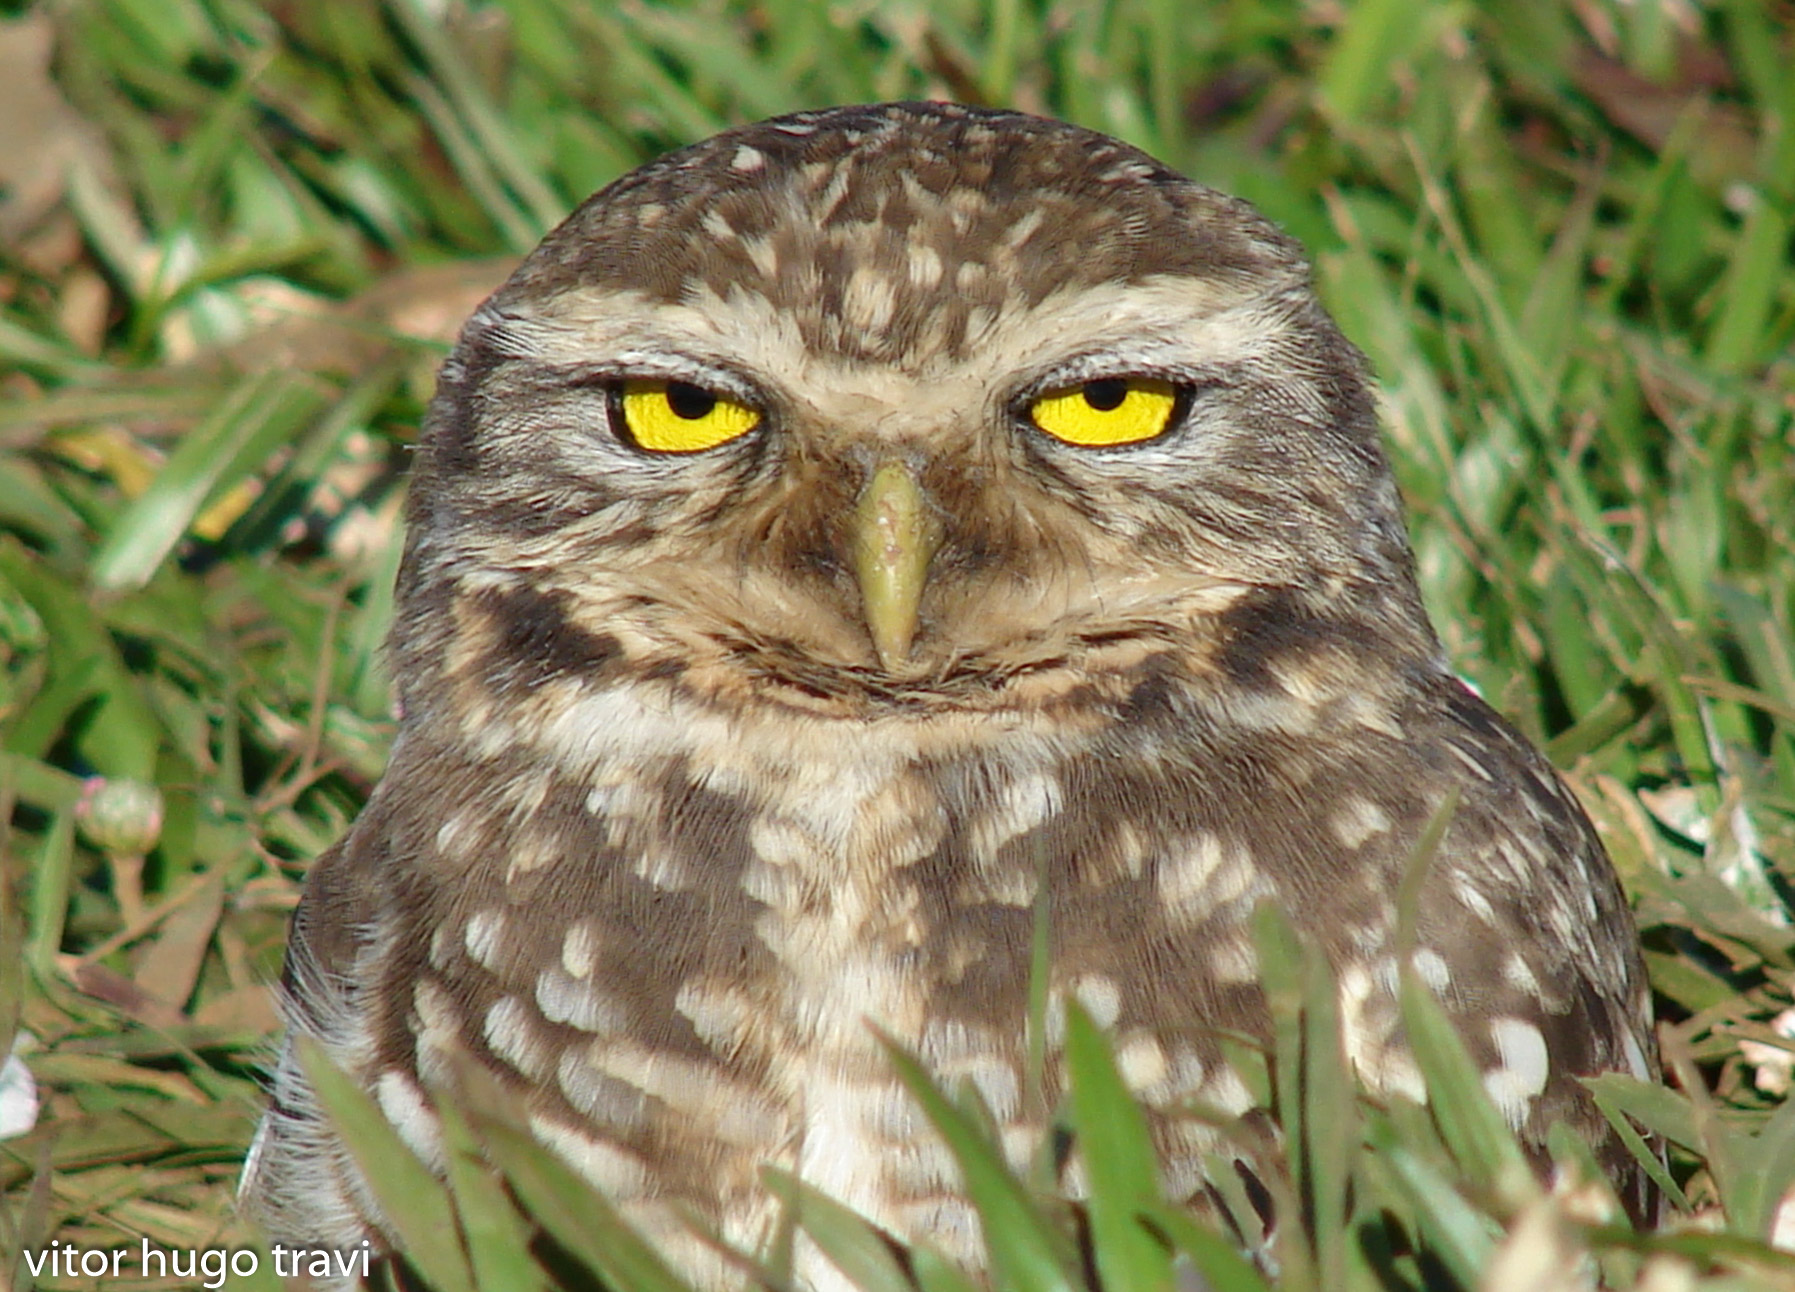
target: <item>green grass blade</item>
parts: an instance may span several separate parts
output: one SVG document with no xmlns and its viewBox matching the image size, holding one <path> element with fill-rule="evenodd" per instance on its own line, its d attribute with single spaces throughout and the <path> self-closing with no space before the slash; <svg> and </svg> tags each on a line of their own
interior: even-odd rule
<svg viewBox="0 0 1795 1292">
<path fill-rule="evenodd" d="M 453 1208 L 447 1191 L 402 1140 L 371 1097 L 338 1068 L 315 1040 L 303 1036 L 296 1038 L 300 1062 L 322 1106 L 361 1170 L 398 1246 L 439 1292 L 475 1292 L 476 1286 L 459 1241 Z"/>
<path fill-rule="evenodd" d="M 1272 1292 L 1272 1286 L 1232 1242 L 1202 1225 L 1187 1210 L 1161 1205 L 1150 1212 L 1150 1221 L 1190 1263 L 1211 1292 Z"/>
<path fill-rule="evenodd" d="M 151 782 L 164 733 L 159 719 L 124 661 L 102 612 L 112 608 L 96 605 L 84 597 L 82 589 L 15 542 L 0 540 L 0 574 L 20 593 L 41 620 L 51 643 L 49 682 L 22 714 L 14 715 L 0 737 L 8 750 L 34 757 L 47 756 L 74 709 L 93 704 L 75 741 L 88 766 L 84 770 Z"/>
<path fill-rule="evenodd" d="M 1278 1201 L 1278 1210 L 1305 1217 L 1302 1223 L 1277 1225 L 1276 1256 L 1282 1271 L 1299 1286 L 1319 1278 L 1308 1239 L 1307 1216 L 1312 1195 L 1311 1156 L 1313 1130 L 1304 1059 L 1308 1032 L 1305 1022 L 1305 981 L 1311 956 L 1288 917 L 1272 900 L 1258 903 L 1253 918 L 1260 974 L 1272 1027 L 1271 1068 L 1285 1155 L 1285 1177 L 1270 1176 L 1265 1182 L 1274 1195 L 1289 1193 Z M 1244 1218 L 1236 1201 L 1231 1206 L 1238 1224 Z"/>
<path fill-rule="evenodd" d="M 1084 1008 L 1071 999 L 1066 1006 L 1066 1062 L 1071 1089 L 1071 1109 L 1078 1149 L 1088 1178 L 1091 1237 L 1098 1272 L 1104 1287 L 1149 1290 L 1170 1286 L 1171 1270 L 1168 1252 L 1140 1223 L 1140 1216 L 1160 1202 L 1156 1160 L 1145 1117 L 1122 1078 L 1109 1045 Z"/>
<path fill-rule="evenodd" d="M 447 1178 L 475 1287 L 520 1292 L 542 1292 L 547 1287 L 543 1272 L 530 1254 L 528 1226 L 518 1215 L 493 1168 L 485 1161 L 481 1145 L 460 1110 L 447 1101 L 437 1107 L 442 1129 Z"/>
<path fill-rule="evenodd" d="M 57 813 L 42 836 L 33 866 L 28 926 L 30 933 L 25 943 L 25 962 L 40 976 L 47 977 L 52 973 L 61 947 L 73 884 L 74 850 L 74 819 L 72 806 L 68 809 Z M 12 798 L 10 783 L 3 800 L 10 806 Z"/>
<path fill-rule="evenodd" d="M 769 1190 L 795 1212 L 798 1226 L 861 1292 L 913 1292 L 912 1285 L 895 1256 L 888 1240 L 868 1221 L 791 1174 L 768 1166 L 761 1175 Z"/>
<path fill-rule="evenodd" d="M 1720 310 L 1708 335 L 1704 357 L 1713 368 L 1726 374 L 1744 371 L 1766 353 L 1770 334 L 1768 326 L 1781 284 L 1785 281 L 1791 222 L 1768 194 L 1752 194 L 1753 200 L 1717 294 Z"/>
<path fill-rule="evenodd" d="M 1512 1132 L 1482 1086 L 1479 1073 L 1450 1019 L 1431 991 L 1413 970 L 1405 966 L 1400 989 L 1400 1003 L 1406 1035 L 1427 1086 L 1428 1102 L 1444 1141 L 1469 1179 L 1486 1182 L 1502 1197 L 1524 1198 L 1533 1191 L 1533 1174 Z"/>
<path fill-rule="evenodd" d="M 1688 1200 L 1655 1151 L 1638 1132 L 1634 1121 L 1665 1141 L 1695 1149 L 1701 1140 L 1692 1108 L 1683 1097 L 1665 1087 L 1618 1074 L 1581 1079 L 1590 1090 L 1597 1105 L 1641 1167 L 1676 1206 L 1688 1209 Z"/>
<path fill-rule="evenodd" d="M 1350 1237 L 1347 1227 L 1352 1158 L 1360 1133 L 1357 1098 L 1359 1083 L 1347 1061 L 1342 1042 L 1335 980 L 1324 957 L 1311 951 L 1303 964 L 1303 1104 L 1307 1134 L 1304 1154 L 1308 1223 L 1313 1236 L 1316 1276 L 1324 1287 L 1345 1287 Z"/>
<path fill-rule="evenodd" d="M 1415 0 L 1368 0 L 1345 12 L 1343 31 L 1320 74 L 1319 97 L 1337 121 L 1352 126 L 1367 116 L 1377 93 L 1393 84 L 1392 67 L 1403 65 L 1429 30 L 1425 5 Z"/>
<path fill-rule="evenodd" d="M 1037 1205 L 1006 1164 L 999 1149 L 981 1134 L 977 1122 L 950 1101 L 918 1061 L 889 1037 L 882 1037 L 894 1071 L 953 1152 L 961 1171 L 966 1194 L 980 1214 L 993 1275 L 1013 1292 L 1073 1292 L 1075 1283 L 1068 1252 Z"/>
<path fill-rule="evenodd" d="M 1498 1227 L 1468 1203 L 1449 1178 L 1414 1153 L 1391 1134 L 1389 1122 L 1373 1122 L 1368 1142 L 1376 1149 L 1375 1171 L 1392 1186 L 1405 1205 L 1404 1212 L 1415 1219 L 1431 1254 L 1443 1262 L 1461 1287 L 1476 1287 L 1479 1274 L 1496 1250 Z"/>
<path fill-rule="evenodd" d="M 1753 1135 L 1734 1128 L 1728 1136 L 1728 1171 L 1719 1172 L 1729 1219 L 1741 1232 L 1770 1239 L 1777 1224 L 1779 1207 L 1785 1197 L 1795 1196 L 1795 1100 L 1785 1100 Z"/>
<path fill-rule="evenodd" d="M 541 1225 L 563 1248 L 603 1277 L 612 1287 L 630 1292 L 687 1292 L 687 1287 L 655 1250 L 622 1219 L 613 1207 L 580 1175 L 532 1136 L 500 1118 L 469 1110 L 482 1147 L 512 1187 L 526 1216 Z"/>
<path fill-rule="evenodd" d="M 975 1281 L 950 1260 L 936 1251 L 925 1242 L 914 1247 L 911 1253 L 913 1274 L 920 1292 L 978 1292 L 987 1285 Z"/>
<path fill-rule="evenodd" d="M 244 459 L 259 458 L 293 433 L 318 404 L 316 391 L 307 380 L 276 371 L 246 378 L 210 418 L 188 433 L 147 490 L 120 515 L 92 560 L 92 578 L 97 587 L 111 591 L 144 587 L 208 502 L 255 464 Z"/>
</svg>

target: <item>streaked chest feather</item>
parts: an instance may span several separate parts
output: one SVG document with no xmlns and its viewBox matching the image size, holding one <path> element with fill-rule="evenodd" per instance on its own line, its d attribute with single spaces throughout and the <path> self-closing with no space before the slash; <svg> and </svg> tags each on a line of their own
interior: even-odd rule
<svg viewBox="0 0 1795 1292">
<path fill-rule="evenodd" d="M 598 689 L 553 682 L 536 689 L 498 736 L 486 714 L 472 715 L 445 756 L 476 790 L 464 808 L 432 823 L 435 847 L 412 920 L 431 953 L 417 980 L 395 963 L 387 991 L 415 1021 L 388 1033 L 417 1041 L 384 1061 L 431 1079 L 433 1052 L 469 1042 L 522 1081 L 537 1131 L 623 1204 L 653 1213 L 667 1200 L 697 1205 L 729 1234 L 752 1245 L 774 1215 L 757 1173 L 772 1161 L 892 1228 L 972 1250 L 977 1234 L 947 1154 L 896 1081 L 869 1022 L 918 1052 L 939 1078 L 978 1087 L 1019 1166 L 1038 1146 L 1044 1112 L 1024 1102 L 1029 945 L 1041 902 L 1052 926 L 1051 997 L 1077 996 L 1114 1038 L 1125 1077 L 1152 1107 L 1170 1108 L 1193 1096 L 1242 1113 L 1251 1097 L 1213 1045 L 1216 1030 L 1264 1031 L 1249 913 L 1260 899 L 1278 899 L 1332 956 L 1373 967 L 1341 978 L 1349 1052 L 1373 1086 L 1409 1090 L 1411 1066 L 1397 1041 L 1390 894 L 1445 783 L 1385 713 L 1339 709 L 1340 743 L 1307 705 L 1302 744 L 1280 742 L 1275 772 L 1262 754 L 1267 733 L 1295 727 L 1296 702 L 1263 692 L 1250 724 L 1228 719 L 1188 689 L 1159 712 L 959 713 L 842 723 L 767 704 L 695 699 L 671 682 L 635 681 Z M 1487 866 L 1468 903 L 1457 899 L 1484 844 L 1468 833 L 1441 864 L 1442 944 L 1455 959 L 1511 944 L 1507 913 L 1484 900 Z M 1512 1070 L 1514 1119 L 1529 1115 L 1542 1083 L 1533 1032 L 1468 1037 Z M 1195 1188 L 1207 1131 L 1169 1117 L 1154 1120 L 1173 1191 Z M 1375 777 L 1353 750 L 1370 740 L 1413 775 Z M 1500 856 L 1526 868 L 1543 864 L 1532 845 L 1498 844 Z M 1051 1016 L 1046 1095 L 1056 1097 Z"/>
<path fill-rule="evenodd" d="M 628 685 L 557 697 L 538 722 L 516 722 L 501 741 L 480 721 L 467 754 L 501 792 L 504 807 L 472 802 L 437 826 L 438 865 L 466 876 L 432 942 L 436 996 L 412 992 L 427 1046 L 446 999 L 461 1000 L 477 1045 L 529 1081 L 549 1077 L 554 1097 L 538 1103 L 537 1128 L 615 1192 L 722 1195 L 721 1223 L 746 1238 L 769 1214 L 753 1178 L 761 1161 L 783 1162 L 832 1195 L 905 1231 L 972 1230 L 947 1157 L 896 1081 L 869 1022 L 904 1040 L 947 1080 L 974 1080 L 1024 1155 L 1031 1144 L 1021 1107 L 1027 943 L 1039 871 L 1020 846 L 1062 809 L 1061 767 L 1085 742 L 1069 725 L 1021 718 L 845 725 L 760 706 L 733 713 L 686 700 L 671 687 Z"/>
</svg>

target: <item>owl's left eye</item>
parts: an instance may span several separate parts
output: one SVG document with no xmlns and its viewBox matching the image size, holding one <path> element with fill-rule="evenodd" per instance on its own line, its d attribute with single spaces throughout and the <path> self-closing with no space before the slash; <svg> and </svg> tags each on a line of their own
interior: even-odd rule
<svg viewBox="0 0 1795 1292">
<path fill-rule="evenodd" d="M 751 431 L 761 422 L 761 411 L 686 381 L 625 381 L 616 397 L 615 416 L 620 420 L 622 433 L 630 442 L 647 451 L 666 453 L 691 453 L 716 448 Z"/>
<path fill-rule="evenodd" d="M 1067 443 L 1087 447 L 1106 447 L 1137 443 L 1157 437 L 1171 426 L 1177 402 L 1177 388 L 1169 382 L 1150 378 L 1121 377 L 1094 380 L 1050 392 L 1034 400 L 1027 412 L 1037 428 Z"/>
</svg>

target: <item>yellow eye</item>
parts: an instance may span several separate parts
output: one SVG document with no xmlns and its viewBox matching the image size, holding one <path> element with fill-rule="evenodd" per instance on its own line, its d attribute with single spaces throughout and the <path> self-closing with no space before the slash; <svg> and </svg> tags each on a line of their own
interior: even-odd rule
<svg viewBox="0 0 1795 1292">
<path fill-rule="evenodd" d="M 632 381 L 624 383 L 619 400 L 624 429 L 631 441 L 645 450 L 670 453 L 692 453 L 715 448 L 753 430 L 762 419 L 759 411 L 686 382 Z"/>
<path fill-rule="evenodd" d="M 1100 447 L 1130 444 L 1154 438 L 1169 428 L 1176 401 L 1176 388 L 1169 382 L 1144 378 L 1106 378 L 1053 392 L 1034 401 L 1029 414 L 1037 427 L 1062 441 L 1079 446 Z"/>
</svg>

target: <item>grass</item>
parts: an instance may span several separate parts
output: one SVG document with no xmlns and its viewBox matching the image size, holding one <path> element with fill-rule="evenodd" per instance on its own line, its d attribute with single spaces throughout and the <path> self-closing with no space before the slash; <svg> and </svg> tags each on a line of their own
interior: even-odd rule
<svg viewBox="0 0 1795 1292">
<path fill-rule="evenodd" d="M 738 121 L 823 102 L 938 96 L 1018 105 L 1119 134 L 1211 184 L 1249 197 L 1311 247 L 1325 300 L 1375 363 L 1429 603 L 1457 667 L 1553 754 L 1587 804 L 1635 900 L 1664 1025 L 1669 1085 L 1606 1082 L 1603 1096 L 1669 1140 L 1672 1212 L 1657 1234 L 1633 1235 L 1590 1189 L 1551 1199 L 1501 1167 L 1509 1151 L 1444 1035 L 1426 1071 L 1442 1118 L 1354 1102 L 1327 1066 L 1325 983 L 1297 957 L 1270 986 L 1284 1022 L 1269 1066 L 1305 1076 L 1283 1107 L 1312 1221 L 1280 1238 L 1278 1288 L 1626 1286 L 1719 1289 L 1795 1286 L 1795 1263 L 1762 1246 L 1775 1223 L 1795 1234 L 1795 1105 L 1786 1102 L 1795 958 L 1795 332 L 1795 18 L 1785 0 L 1538 0 L 1538 4 L 944 0 L 929 4 L 529 0 L 261 5 L 235 0 L 6 4 L 0 118 L 35 124 L 0 165 L 0 830 L 0 1036 L 24 1057 L 43 1099 L 35 1130 L 0 1144 L 0 1267 L 15 1288 L 48 1242 L 190 1250 L 250 1242 L 229 1205 L 273 1025 L 267 990 L 307 860 L 340 834 L 378 775 L 392 728 L 379 648 L 389 610 L 404 455 L 453 327 L 576 200 L 644 157 Z M 470 1111 L 493 1166 L 466 1159 L 423 1207 L 459 1217 L 461 1245 L 435 1243 L 439 1287 L 550 1287 L 549 1267 L 520 1255 L 518 1211 L 552 1236 L 559 1269 L 585 1268 L 632 1292 L 670 1286 L 655 1256 L 607 1234 L 602 1205 L 527 1139 Z M 1225 1290 L 1272 1286 L 1199 1223 L 1164 1206 L 1124 1121 L 1092 1137 L 1118 1146 L 1089 1220 L 1106 1286 L 1163 1287 L 1174 1264 Z M 1079 1287 L 1062 1212 L 989 1162 L 978 1114 L 949 1093 L 926 1096 L 974 1181 L 1004 1288 Z M 888 1253 L 852 1218 L 786 1180 L 801 1226 L 874 1291 L 900 1286 Z M 1077 1045 L 1072 1125 L 1104 1115 L 1107 1053 L 1093 1034 Z M 924 1249 L 912 1271 L 926 1289 L 964 1289 L 967 1276 Z M 45 1288 L 133 1285 L 44 1277 Z"/>
</svg>

